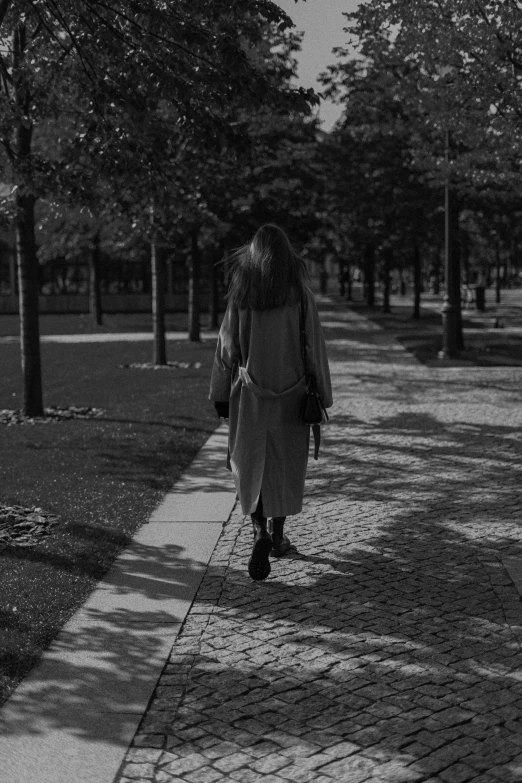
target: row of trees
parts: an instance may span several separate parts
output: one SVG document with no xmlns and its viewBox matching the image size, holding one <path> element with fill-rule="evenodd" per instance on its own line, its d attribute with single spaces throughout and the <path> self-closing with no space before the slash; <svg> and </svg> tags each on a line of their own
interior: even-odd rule
<svg viewBox="0 0 522 783">
<path fill-rule="evenodd" d="M 25 412 L 34 415 L 42 411 L 37 295 L 38 258 L 73 257 L 90 248 L 92 308 L 100 317 L 98 273 L 102 250 L 129 257 L 147 247 L 151 269 L 156 362 L 166 362 L 162 301 L 163 247 L 178 248 L 189 265 L 189 335 L 199 340 L 198 288 L 201 266 L 209 270 L 211 291 L 216 287 L 215 263 L 264 221 L 276 221 L 316 260 L 329 255 L 363 268 L 369 305 L 374 304 L 376 274 L 384 280 L 384 307 L 389 307 L 390 270 L 412 266 L 417 292 L 414 314 L 418 316 L 421 270 L 429 266 L 438 281 L 444 252 L 451 260 L 445 275 L 446 292 L 457 307 L 461 273 L 468 282 L 473 266 L 487 271 L 486 255 L 518 257 L 522 207 L 520 201 L 522 5 L 516 0 L 366 0 L 346 21 L 350 42 L 323 76 L 324 90 L 343 104 L 343 118 L 329 135 L 321 132 L 310 112 L 318 97 L 292 85 L 299 42 L 290 20 L 272 0 L 193 0 L 129 2 L 111 0 L 0 0 L 0 178 L 14 185 L 14 198 L 0 205 L 3 218 L 16 227 Z M 464 346 L 459 312 L 454 323 L 457 345 Z"/>
<path fill-rule="evenodd" d="M 460 302 L 461 267 L 465 282 L 469 282 L 472 262 L 485 277 L 491 256 L 497 267 L 497 282 L 501 255 L 508 255 L 517 267 L 522 215 L 520 168 L 522 145 L 522 4 L 516 0 L 366 0 L 355 13 L 347 14 L 349 47 L 337 50 L 338 60 L 323 76 L 324 87 L 345 106 L 344 119 L 329 137 L 332 166 L 330 181 L 331 215 L 342 229 L 338 242 L 350 241 L 364 258 L 369 304 L 373 301 L 373 270 L 378 257 L 386 294 L 389 269 L 399 259 L 409 258 L 418 281 L 423 257 L 438 277 L 440 250 L 446 251 L 446 294 L 454 311 L 454 349 L 463 348 Z M 334 176 L 340 169 L 345 177 Z"/>
<path fill-rule="evenodd" d="M 264 218 L 272 218 L 274 192 L 290 188 L 285 169 L 296 155 L 295 132 L 313 138 L 313 124 L 304 121 L 316 99 L 312 92 L 288 85 L 296 65 L 293 56 L 299 40 L 290 33 L 291 21 L 272 0 L 245 0 L 232 4 L 225 0 L 179 0 L 175 3 L 147 0 L 136 4 L 115 0 L 0 0 L 0 127 L 2 179 L 14 185 L 12 200 L 4 200 L 2 214 L 15 228 L 20 308 L 24 409 L 29 416 L 43 413 L 38 318 L 38 268 L 36 228 L 38 222 L 42 258 L 59 250 L 70 254 L 81 241 L 91 244 L 93 303 L 99 302 L 97 276 L 103 231 L 123 250 L 135 241 L 149 244 L 154 310 L 156 361 L 166 361 L 162 301 L 162 264 L 158 246 L 189 240 L 191 249 L 191 301 L 197 302 L 200 258 L 211 233 L 214 247 L 234 239 L 253 218 L 251 206 L 262 188 Z M 197 338 L 196 313 L 190 337 Z M 285 138 L 292 139 L 290 153 L 285 147 Z M 292 193 L 287 191 L 290 214 Z"/>
</svg>

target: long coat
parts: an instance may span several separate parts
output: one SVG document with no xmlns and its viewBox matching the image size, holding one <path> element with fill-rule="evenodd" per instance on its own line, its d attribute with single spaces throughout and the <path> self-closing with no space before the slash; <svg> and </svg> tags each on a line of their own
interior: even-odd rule
<svg viewBox="0 0 522 783">
<path fill-rule="evenodd" d="M 232 471 L 243 514 L 254 513 L 261 492 L 264 516 L 281 517 L 299 513 L 302 508 L 309 444 L 310 428 L 299 419 L 299 409 L 306 388 L 300 336 L 300 305 L 296 304 L 265 311 L 241 309 L 229 304 L 221 326 L 213 365 L 209 398 L 214 401 L 230 401 L 229 426 L 229 467 Z M 333 404 L 329 369 L 324 338 L 313 293 L 307 287 L 306 292 L 308 303 L 305 328 L 308 371 L 315 375 L 318 391 L 326 408 Z"/>
</svg>

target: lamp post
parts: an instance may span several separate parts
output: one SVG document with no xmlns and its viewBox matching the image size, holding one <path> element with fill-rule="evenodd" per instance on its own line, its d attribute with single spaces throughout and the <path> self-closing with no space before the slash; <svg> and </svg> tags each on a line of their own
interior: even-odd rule
<svg viewBox="0 0 522 783">
<path fill-rule="evenodd" d="M 449 166 L 450 148 L 450 132 L 446 129 L 445 140 L 445 153 L 446 171 L 444 191 L 445 195 L 445 294 L 441 310 L 442 320 L 442 348 L 438 355 L 441 359 L 458 357 L 458 326 L 459 310 L 455 297 L 459 293 L 455 284 L 457 273 L 456 264 L 458 260 L 454 252 L 454 243 L 456 239 L 454 235 L 454 197 L 452 192 Z"/>
</svg>

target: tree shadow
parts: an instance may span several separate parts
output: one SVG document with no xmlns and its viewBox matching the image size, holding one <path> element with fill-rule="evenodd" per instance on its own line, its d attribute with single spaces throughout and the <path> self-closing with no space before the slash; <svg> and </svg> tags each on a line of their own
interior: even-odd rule
<svg viewBox="0 0 522 783">
<path fill-rule="evenodd" d="M 255 758 L 265 749 L 290 778 L 308 771 L 348 780 L 437 780 L 439 772 L 471 781 L 491 769 L 500 780 L 516 780 L 519 773 L 520 647 L 522 640 L 522 608 L 518 591 L 501 562 L 507 557 L 522 561 L 520 532 L 522 442 L 515 398 L 517 380 L 497 377 L 494 401 L 487 377 L 479 389 L 475 380 L 444 376 L 440 386 L 423 373 L 399 378 L 385 368 L 374 373 L 355 371 L 337 391 L 350 414 L 333 410 L 332 421 L 325 429 L 322 461 L 311 466 L 304 513 L 287 521 L 288 533 L 298 550 L 272 563 L 272 572 L 266 583 L 252 584 L 246 572 L 252 534 L 237 512 L 229 523 L 228 537 L 207 571 L 186 628 L 190 648 L 174 647 L 174 660 L 189 666 L 183 698 L 174 719 L 153 703 L 139 730 L 136 744 L 144 746 L 177 738 L 169 753 L 187 758 L 199 753 L 211 737 L 218 756 L 220 747 Z M 199 622 L 207 604 L 217 602 L 204 629 Z M 494 415 L 495 406 L 505 401 L 514 414 Z M 239 536 L 227 569 L 228 555 L 234 536 Z M 294 768 L 284 767 L 292 752 L 295 748 Z M 362 382 L 366 395 L 350 384 Z"/>
<path fill-rule="evenodd" d="M 134 543 L 82 608 L 64 627 L 40 661 L 0 711 L 1 734 L 5 737 L 41 735 L 63 730 L 90 741 L 120 744 L 127 731 L 126 715 L 139 717 L 133 719 L 136 724 L 147 706 L 154 684 L 163 668 L 185 613 L 204 572 L 204 564 L 186 556 L 184 547 L 173 543 L 160 548 Z"/>
<path fill-rule="evenodd" d="M 227 572 L 220 564 L 219 546 L 202 582 L 196 601 L 136 736 L 138 747 L 169 748 L 164 761 L 212 765 L 212 760 L 242 754 L 243 765 L 267 756 L 292 779 L 307 770 L 345 780 L 426 779 L 460 762 L 477 773 L 494 767 L 503 780 L 513 780 L 519 750 L 515 718 L 522 688 L 519 679 L 521 623 L 506 620 L 505 610 L 518 596 L 497 558 L 499 548 L 508 547 L 511 554 L 522 555 L 522 543 L 510 537 L 488 542 L 487 533 L 454 527 L 446 521 L 421 520 L 409 510 L 395 515 L 393 521 L 372 525 L 345 543 L 354 521 L 342 518 L 336 530 L 323 529 L 317 539 L 318 512 L 296 524 L 297 544 L 302 551 L 274 563 L 271 577 L 264 583 L 252 583 L 245 570 L 252 539 L 237 513 L 229 524 L 229 538 L 240 535 Z M 213 749 L 207 762 L 202 754 L 209 746 Z"/>
<path fill-rule="evenodd" d="M 142 426 L 147 426 L 160 427 L 177 431 L 200 432 L 206 433 L 210 436 L 215 428 L 208 426 L 190 426 L 184 423 L 178 423 L 179 421 L 196 422 L 201 423 L 201 420 L 194 417 L 181 416 L 175 415 L 176 422 L 172 423 L 167 420 L 158 421 L 147 419 L 135 419 L 116 417 L 112 417 L 103 416 L 103 422 L 107 422 L 119 424 L 130 424 Z"/>
<path fill-rule="evenodd" d="M 394 780 L 404 768 L 424 781 L 460 761 L 476 773 L 505 764 L 505 780 L 516 779 L 518 701 L 522 693 L 519 674 L 522 613 L 518 593 L 502 566 L 502 556 L 522 558 L 518 512 L 522 508 L 520 423 L 489 423 L 451 411 L 401 410 L 396 395 L 377 374 L 368 374 L 368 400 L 363 394 L 350 414 L 336 413 L 324 435 L 324 461 L 311 469 L 306 510 L 287 525 L 298 552 L 272 563 L 272 574 L 265 583 L 252 583 L 246 572 L 252 534 L 237 512 L 232 517 L 201 584 L 194 606 L 139 728 L 140 745 L 169 748 L 169 759 L 187 758 L 212 745 L 218 758 L 238 752 L 257 759 L 265 750 L 283 762 L 295 756 L 295 770 L 307 768 L 340 780 Z M 51 725 L 90 739 L 122 740 L 96 717 L 112 712 L 138 714 L 133 686 L 146 686 L 145 660 L 164 655 L 157 629 L 177 623 L 172 612 L 142 610 L 141 620 L 135 620 L 140 600 L 185 600 L 196 564 L 185 560 L 181 548 L 168 544 L 162 552 L 136 548 L 136 577 L 121 591 L 122 609 L 90 613 L 88 632 L 66 645 L 56 663 L 59 676 L 38 682 L 37 699 L 11 700 L 21 717 L 14 730 L 36 735 Z M 95 664 L 77 663 L 71 652 L 78 642 L 86 653 L 94 652 Z M 150 628 L 138 640 L 128 630 L 137 621 Z M 422 376 L 409 396 L 422 395 L 429 381 Z"/>
<path fill-rule="evenodd" d="M 286 762 L 285 749 L 296 745 L 296 772 L 300 768 L 298 749 L 315 760 L 312 769 L 349 780 L 362 768 L 381 780 L 395 779 L 391 765 L 430 778 L 457 762 L 469 765 L 477 774 L 505 762 L 505 780 L 511 780 L 519 753 L 516 703 L 522 691 L 519 678 L 522 613 L 517 592 L 498 559 L 501 552 L 522 558 L 522 544 L 515 530 L 512 535 L 493 535 L 487 522 L 477 523 L 473 513 L 462 522 L 436 501 L 423 513 L 395 510 L 391 519 L 370 520 L 353 534 L 355 519 L 341 510 L 330 529 L 321 523 L 322 508 L 312 509 L 307 521 L 297 519 L 294 534 L 300 551 L 274 564 L 271 577 L 261 585 L 250 583 L 245 568 L 251 543 L 249 530 L 243 529 L 226 578 L 211 566 L 203 583 L 222 578 L 221 596 L 192 666 L 181 705 L 174 720 L 152 706 L 139 731 L 181 738 L 183 756 L 202 751 L 197 740 L 212 737 L 237 746 L 229 750 L 256 756 L 261 743 L 272 743 L 271 752 Z M 494 504 L 482 510 L 490 519 Z M 518 606 L 518 618 L 505 614 Z"/>
<path fill-rule="evenodd" d="M 305 743 L 324 766 L 342 759 L 340 742 L 353 743 L 347 752 L 373 772 L 392 762 L 419 772 L 434 772 L 414 747 L 438 732 L 455 743 L 467 727 L 475 730 L 477 745 L 509 732 L 495 712 L 520 698 L 512 629 L 506 626 L 501 599 L 511 600 L 513 591 L 481 536 L 476 539 L 442 522 L 422 521 L 408 513 L 397 515 L 391 523 L 366 531 L 360 541 L 341 543 L 353 522 L 349 519 L 317 541 L 314 531 L 317 513 L 297 541 L 303 552 L 274 564 L 272 577 L 263 584 L 253 584 L 240 564 L 247 561 L 251 533 L 244 527 L 230 569 L 210 564 L 198 594 L 200 604 L 222 593 L 201 646 L 190 643 L 199 639 L 192 625 L 201 617 L 201 605 L 189 621 L 140 727 L 140 733 L 183 738 L 183 756 L 202 751 L 197 739 L 213 736 L 214 745 L 235 743 L 241 752 L 255 756 L 263 743 L 272 743 L 272 754 Z M 157 601 L 189 600 L 192 582 L 203 572 L 202 565 L 186 559 L 180 546 L 167 545 L 163 552 L 137 544 L 132 579 L 119 586 L 117 573 L 108 586 L 122 597 L 122 606 L 113 611 L 86 607 L 84 625 L 65 631 L 50 651 L 48 668 L 38 671 L 8 704 L 9 723 L 3 725 L 4 735 L 33 736 L 61 729 L 87 739 L 119 744 L 121 721 L 111 719 L 112 714 L 140 715 L 150 695 L 150 660 L 156 660 L 159 673 L 175 635 L 177 619 L 170 609 L 149 611 L 139 598 Z M 490 701 L 476 722 L 476 702 L 486 695 Z M 196 743 L 182 735 L 197 725 Z M 230 654 L 237 646 L 241 638 L 239 665 Z M 520 542 L 507 541 L 511 551 L 520 554 Z M 144 630 L 138 637 L 128 630 L 137 624 Z M 449 616 L 442 617 L 441 604 L 449 604 Z M 492 562 L 486 567 L 481 557 L 485 552 Z M 469 742 L 460 754 L 470 756 Z M 159 637 L 165 628 L 167 641 Z"/>
<path fill-rule="evenodd" d="M 101 453 L 104 460 L 102 472 L 124 481 L 134 481 L 140 484 L 145 484 L 156 489 L 169 490 L 189 496 L 194 493 L 211 493 L 233 491 L 233 483 L 229 473 L 225 472 L 226 462 L 228 433 L 226 432 L 214 441 L 208 441 L 203 445 L 201 453 L 197 454 L 174 487 L 172 485 L 172 472 L 185 464 L 186 458 L 183 448 L 184 444 L 181 438 L 164 438 L 159 449 L 157 444 L 152 444 L 147 447 L 140 447 L 135 443 L 130 451 L 124 443 L 115 444 L 109 452 Z M 187 439 L 191 439 L 191 429 L 184 429 L 183 433 Z M 210 429 L 209 434 L 213 433 L 215 429 Z"/>
</svg>

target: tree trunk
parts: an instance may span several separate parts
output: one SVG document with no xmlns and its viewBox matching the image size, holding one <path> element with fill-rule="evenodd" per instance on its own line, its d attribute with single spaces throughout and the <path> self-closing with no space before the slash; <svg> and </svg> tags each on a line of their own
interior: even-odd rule
<svg viewBox="0 0 522 783">
<path fill-rule="evenodd" d="M 32 184 L 30 176 L 24 168 L 29 166 L 32 144 L 32 123 L 29 119 L 30 99 L 23 73 L 23 63 L 26 44 L 26 29 L 23 21 L 15 29 L 12 40 L 13 52 L 13 78 L 16 102 L 22 118 L 18 122 L 15 129 L 13 142 L 16 158 L 14 169 L 17 187 L 15 194 L 15 203 L 17 212 L 15 222 L 15 239 L 18 276 L 21 355 L 23 382 L 23 412 L 29 416 L 43 416 L 43 406 L 39 322 L 39 279 L 35 235 L 35 205 L 36 199 L 32 191 Z M 17 175 L 21 168 L 21 178 Z"/>
<path fill-rule="evenodd" d="M 15 228 L 18 274 L 20 331 L 23 384 L 23 412 L 28 416 L 43 416 L 43 404 L 39 325 L 39 282 L 34 227 L 34 212 L 35 198 L 30 195 L 16 195 L 17 216 Z"/>
<path fill-rule="evenodd" d="M 513 279 L 518 280 L 520 279 L 518 274 L 517 251 L 517 242 L 516 237 L 513 237 L 511 244 L 509 264 L 509 286 L 511 289 L 512 281 Z"/>
<path fill-rule="evenodd" d="M 496 275 L 495 296 L 495 300 L 496 304 L 501 304 L 501 280 L 500 276 L 501 266 L 501 261 L 500 246 L 497 242 L 496 249 Z"/>
<path fill-rule="evenodd" d="M 152 296 L 153 338 L 154 345 L 153 352 L 153 363 L 156 365 L 167 365 L 165 325 L 164 304 L 163 260 L 158 250 L 154 237 L 151 244 Z"/>
<path fill-rule="evenodd" d="M 459 205 L 448 173 L 444 187 L 445 241 L 445 295 L 443 305 L 441 309 L 442 321 L 442 349 L 439 354 L 439 358 L 454 358 L 464 347 L 461 301 L 461 248 L 459 224 Z M 446 160 L 449 161 L 450 145 L 450 136 L 448 131 L 446 137 Z"/>
<path fill-rule="evenodd" d="M 339 284 L 339 295 L 344 298 L 346 291 L 346 275 L 345 271 L 346 267 L 343 263 L 339 262 L 338 280 Z"/>
<path fill-rule="evenodd" d="M 383 279 L 383 307 L 382 309 L 383 313 L 391 313 L 390 302 L 390 275 L 393 262 L 393 248 L 386 248 L 384 252 Z"/>
<path fill-rule="evenodd" d="M 461 247 L 462 263 L 464 275 L 464 283 L 467 287 L 470 281 L 469 280 L 469 245 L 467 241 L 462 243 Z"/>
<path fill-rule="evenodd" d="M 375 303 L 375 292 L 374 269 L 374 249 L 372 243 L 368 242 L 365 247 L 364 258 L 364 280 L 366 292 L 366 301 L 369 308 L 373 307 Z"/>
<path fill-rule="evenodd" d="M 93 239 L 93 243 L 89 257 L 89 312 L 93 320 L 95 325 L 99 326 L 103 323 L 102 312 L 100 276 L 101 261 L 100 244 L 99 232 L 97 232 Z"/>
<path fill-rule="evenodd" d="M 225 289 L 228 289 L 230 280 L 230 270 L 229 251 L 227 246 L 225 246 L 223 254 L 223 278 Z"/>
<path fill-rule="evenodd" d="M 421 257 L 419 245 L 415 244 L 413 252 L 413 267 L 414 289 L 414 300 L 413 319 L 420 319 L 421 288 Z"/>
<path fill-rule="evenodd" d="M 503 286 L 505 290 L 511 288 L 511 259 L 509 251 L 505 250 L 504 256 L 503 273 Z"/>
<path fill-rule="evenodd" d="M 199 228 L 194 228 L 191 232 L 191 252 L 189 256 L 188 309 L 188 332 L 189 340 L 193 342 L 201 342 L 200 329 L 200 251 L 198 243 Z"/>
<path fill-rule="evenodd" d="M 404 280 L 403 271 L 401 268 L 399 271 L 399 284 L 400 296 L 402 297 L 406 295 L 406 284 Z"/>
<path fill-rule="evenodd" d="M 209 273 L 209 329 L 217 329 L 219 324 L 219 297 L 218 276 L 218 272 L 215 260 L 214 253 L 209 249 L 208 253 Z"/>
<path fill-rule="evenodd" d="M 351 266 L 349 263 L 346 267 L 346 297 L 347 301 L 352 301 L 352 281 Z"/>
<path fill-rule="evenodd" d="M 453 271 L 452 279 L 453 291 L 453 296 L 457 315 L 456 322 L 456 338 L 458 351 L 461 351 L 465 349 L 463 334 L 463 329 L 461 299 L 461 246 L 459 233 L 459 207 L 455 199 L 451 210 L 452 232 L 451 252 L 453 259 L 452 267 Z"/>
<path fill-rule="evenodd" d="M 321 295 L 326 295 L 328 290 L 328 273 L 323 262 L 320 268 L 319 276 L 320 290 Z"/>
<path fill-rule="evenodd" d="M 149 268 L 149 264 L 145 255 L 141 261 L 140 265 L 141 269 L 141 282 L 142 286 L 141 291 L 144 294 L 148 294 L 151 289 L 151 274 Z"/>
<path fill-rule="evenodd" d="M 164 296 L 171 295 L 173 292 L 173 277 L 172 258 L 169 252 L 166 247 L 162 254 L 162 258 L 164 274 Z"/>
<path fill-rule="evenodd" d="M 17 300 L 16 277 L 17 272 L 16 257 L 16 252 L 9 248 L 9 275 L 10 295 L 14 305 L 16 305 Z"/>
<path fill-rule="evenodd" d="M 441 266 L 440 252 L 439 248 L 436 248 L 435 253 L 435 259 L 433 271 L 434 275 L 433 284 L 433 294 L 438 295 L 440 294 L 440 288 Z"/>
</svg>

